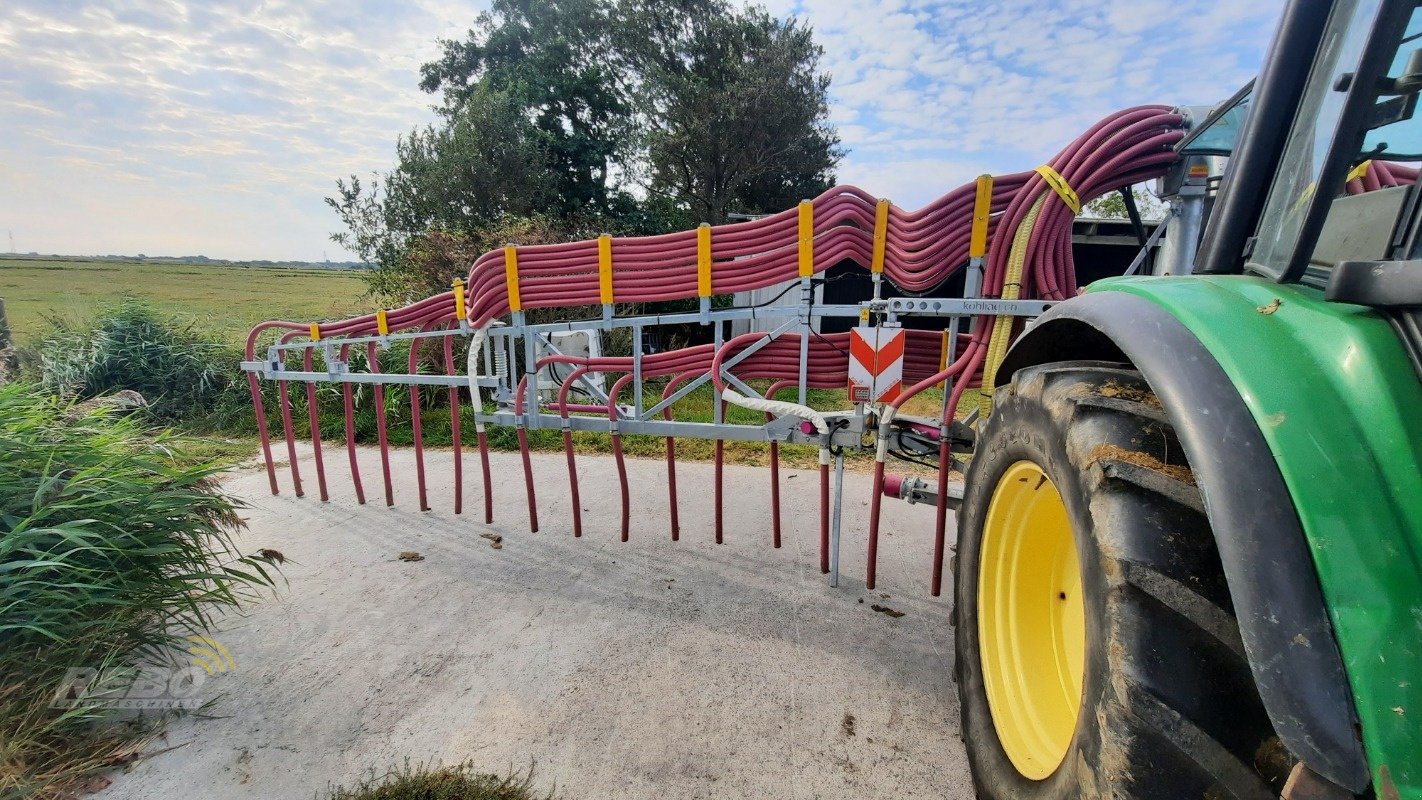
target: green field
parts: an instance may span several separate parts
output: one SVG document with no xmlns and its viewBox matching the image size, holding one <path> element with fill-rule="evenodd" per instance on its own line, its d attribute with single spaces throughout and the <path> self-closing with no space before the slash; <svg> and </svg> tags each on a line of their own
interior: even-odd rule
<svg viewBox="0 0 1422 800">
<path fill-rule="evenodd" d="M 361 299 L 366 287 L 360 276 L 350 271 L 69 260 L 0 259 L 0 291 L 17 344 L 31 344 L 46 328 L 46 318 L 79 320 L 97 308 L 137 298 L 164 314 L 194 321 L 197 327 L 233 343 L 241 343 L 252 325 L 271 318 L 305 322 L 349 317 L 369 308 L 373 302 Z"/>
</svg>

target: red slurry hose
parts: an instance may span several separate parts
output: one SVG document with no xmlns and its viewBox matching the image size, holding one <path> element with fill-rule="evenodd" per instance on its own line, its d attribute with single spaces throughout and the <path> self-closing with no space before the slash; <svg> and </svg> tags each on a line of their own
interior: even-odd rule
<svg viewBox="0 0 1422 800">
<path fill-rule="evenodd" d="M 1417 182 L 1419 172 L 1417 168 L 1408 166 L 1395 162 L 1369 160 L 1355 168 L 1346 184 L 1346 193 L 1351 194 L 1359 194 L 1380 189 L 1413 184 Z"/>
<path fill-rule="evenodd" d="M 725 444 L 724 439 L 718 438 L 714 440 L 714 484 L 713 491 L 715 542 L 719 544 L 724 544 L 724 454 Z M 727 411 L 727 405 L 726 401 L 720 401 L 720 416 L 724 421 Z"/>
<path fill-rule="evenodd" d="M 1370 168 L 1363 173 L 1362 180 L 1364 191 L 1375 191 L 1382 188 L 1383 184 L 1380 178 L 1380 174 L 1381 170 Z"/>
<path fill-rule="evenodd" d="M 520 420 L 516 425 L 518 443 L 524 476 L 529 517 L 530 533 L 536 533 L 539 527 L 533 471 L 526 425 Z M 524 398 L 527 387 L 528 374 L 525 374 L 517 385 L 514 414 L 520 416 L 524 413 Z M 538 409 L 534 408 L 529 413 L 537 413 Z"/>
<path fill-rule="evenodd" d="M 820 499 L 820 568 L 821 574 L 828 574 L 830 570 L 830 478 L 829 452 L 828 448 L 820 448 L 819 459 Z"/>
<path fill-rule="evenodd" d="M 676 451 L 674 437 L 668 435 L 665 439 L 670 526 L 672 541 L 678 541 L 680 532 L 675 463 Z M 694 376 L 689 373 L 682 373 L 672 378 L 667 384 L 662 393 L 662 401 L 666 401 L 681 385 Z M 664 419 L 669 421 L 673 419 L 672 409 L 669 405 L 662 412 Z"/>
<path fill-rule="evenodd" d="M 949 438 L 940 439 L 939 448 L 940 465 L 937 476 L 933 557 L 931 584 L 931 596 L 938 597 L 941 593 L 944 555 L 945 551 L 948 475 L 951 468 L 951 451 Z"/>
<path fill-rule="evenodd" d="M 782 533 L 779 472 L 779 445 L 777 441 L 771 440 L 769 446 L 770 477 L 771 485 L 771 505 L 772 537 L 773 547 L 779 549 L 782 545 Z M 797 382 L 788 380 L 776 381 L 766 389 L 765 398 L 773 400 L 778 393 L 791 386 L 796 386 Z M 774 415 L 768 412 L 765 414 L 767 423 L 774 419 Z"/>
<path fill-rule="evenodd" d="M 482 403 L 482 394 L 479 389 L 476 378 L 477 372 L 476 365 L 480 352 L 480 337 L 476 335 L 468 345 L 466 370 L 470 384 L 471 402 L 475 418 L 476 443 L 480 461 L 484 508 L 484 524 L 493 524 L 493 498 L 492 475 L 490 465 L 488 439 L 484 423 L 480 418 L 484 411 Z"/>
<path fill-rule="evenodd" d="M 627 474 L 621 439 L 620 429 L 614 429 L 611 433 L 611 438 L 615 462 L 618 476 L 620 496 L 620 541 L 625 542 L 629 541 L 630 519 L 630 504 Z M 631 374 L 625 374 L 616 380 L 610 389 L 607 410 L 609 422 L 615 425 L 618 419 L 617 399 L 621 391 L 632 379 Z"/>
<path fill-rule="evenodd" d="M 278 395 L 284 438 L 288 454 L 289 466 L 296 496 L 300 497 L 304 496 L 295 444 L 295 440 L 288 386 L 288 382 L 284 380 L 278 382 Z M 289 334 L 280 341 L 284 344 L 291 334 Z M 282 357 L 284 363 L 286 357 L 284 351 Z"/>
<path fill-rule="evenodd" d="M 626 375 L 614 385 L 608 406 L 574 406 L 567 402 L 568 392 L 578 379 L 589 371 L 591 361 L 616 362 L 615 368 L 630 369 L 630 359 L 585 359 L 563 356 L 551 356 L 539 360 L 538 365 L 562 363 L 578 365 L 562 382 L 557 403 L 561 416 L 566 419 L 570 411 L 600 411 L 609 415 L 610 421 L 616 421 L 615 399 L 632 376 Z M 563 427 L 563 441 L 569 472 L 569 481 L 573 504 L 575 536 L 581 536 L 581 511 L 571 429 Z M 668 482 L 672 541 L 679 540 L 679 526 L 676 496 L 675 471 L 675 447 L 673 437 L 667 437 Z M 622 517 L 622 535 L 626 541 L 630 519 L 624 466 L 619 472 L 623 500 Z M 672 379 L 663 392 L 664 400 L 680 385 L 693 375 L 683 372 Z M 613 434 L 614 455 L 621 457 L 620 436 Z M 671 410 L 663 409 L 663 418 L 671 420 Z M 652 369 L 653 377 L 661 373 L 654 362 Z"/>
<path fill-rule="evenodd" d="M 476 438 L 481 464 L 485 514 L 484 518 L 485 524 L 493 524 L 493 494 L 487 434 L 483 429 L 477 429 Z"/>
<path fill-rule="evenodd" d="M 462 514 L 462 453 L 459 387 L 451 385 L 448 391 L 451 414 L 451 435 L 453 455 L 453 492 L 454 514 Z M 456 375 L 453 354 L 453 338 L 447 335 L 444 339 L 444 351 L 443 355 L 446 374 L 452 377 Z M 453 323 L 448 327 L 454 327 Z"/>
<path fill-rule="evenodd" d="M 525 426 L 519 425 L 517 429 L 517 439 L 520 452 L 524 477 L 529 517 L 529 529 L 530 533 L 536 533 L 539 528 L 535 488 L 528 437 Z"/>
<path fill-rule="evenodd" d="M 247 377 L 259 434 L 260 446 L 269 482 L 270 491 L 274 495 L 279 495 L 279 489 L 274 468 L 274 461 L 272 456 L 269 430 L 266 419 L 264 404 L 256 372 L 248 372 Z"/>
<path fill-rule="evenodd" d="M 419 508 L 421 512 L 430 510 L 428 503 L 422 428 L 422 417 L 418 384 L 409 384 L 409 391 L 414 453 L 415 459 Z M 418 361 L 421 338 L 411 340 L 407 368 L 410 374 L 418 373 Z M 426 330 L 421 327 L 420 332 Z"/>
<path fill-rule="evenodd" d="M 931 579 L 931 595 L 937 597 L 941 595 L 942 578 L 946 539 L 948 479 L 952 466 L 950 436 L 941 436 L 942 431 L 950 431 L 955 417 L 951 415 L 947 415 L 940 421 L 939 466 L 937 476 L 932 574 Z M 959 354 L 959 350 L 956 346 L 951 354 L 946 354 L 945 363 L 955 361 Z M 959 344 L 971 340 L 969 336 L 959 334 Z M 965 377 L 961 380 L 966 383 L 969 378 Z M 945 409 L 949 398 L 945 398 Z"/>
<path fill-rule="evenodd" d="M 575 539 L 582 536 L 581 518 L 581 507 L 573 439 L 571 429 L 565 424 L 562 430 L 562 435 L 569 477 L 573 526 Z M 566 401 L 570 387 L 588 370 L 584 367 L 575 367 L 564 380 L 559 390 L 558 403 L 561 416 L 566 422 L 570 409 Z"/>
<path fill-rule="evenodd" d="M 287 450 L 290 470 L 296 496 L 300 497 L 304 496 L 292 430 L 293 425 L 287 385 L 287 381 L 278 381 L 278 398 L 283 435 Z"/>
<path fill-rule="evenodd" d="M 606 414 L 606 405 L 564 403 L 556 403 L 548 406 L 554 410 L 581 413 L 599 413 Z"/>
<path fill-rule="evenodd" d="M 271 447 L 270 433 L 266 418 L 264 403 L 256 373 L 248 372 L 248 384 L 254 408 L 262 453 L 272 495 L 280 494 Z M 245 356 L 248 361 L 255 361 L 255 347 L 259 336 L 268 329 L 286 329 L 295 330 L 300 328 L 300 324 L 280 321 L 270 321 L 258 325 L 250 331 L 245 344 Z"/>
<path fill-rule="evenodd" d="M 315 383 L 307 380 L 305 388 L 307 401 L 308 421 L 310 431 L 320 498 L 324 502 L 330 501 L 326 480 L 321 446 L 320 431 Z M 304 349 L 303 360 L 303 369 L 307 372 L 313 372 L 313 348 L 308 346 Z"/>
<path fill-rule="evenodd" d="M 342 382 L 342 389 L 344 412 L 344 426 L 347 452 L 353 486 L 358 504 L 362 505 L 366 502 L 361 479 L 357 457 L 354 423 L 354 409 L 352 385 L 348 382 Z M 341 360 L 345 361 L 349 358 L 350 344 L 342 345 L 340 353 Z"/>
<path fill-rule="evenodd" d="M 377 425 L 377 435 L 381 458 L 383 482 L 385 493 L 386 504 L 393 507 L 394 503 L 393 488 L 389 455 L 389 448 L 384 389 L 383 384 L 377 383 L 372 385 Z M 379 364 L 375 342 L 367 343 L 367 359 L 371 373 L 380 373 Z"/>
</svg>

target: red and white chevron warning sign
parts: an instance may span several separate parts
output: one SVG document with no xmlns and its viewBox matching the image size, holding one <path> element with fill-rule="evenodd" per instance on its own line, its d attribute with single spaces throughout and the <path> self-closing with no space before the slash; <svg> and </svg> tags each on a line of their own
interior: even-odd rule
<svg viewBox="0 0 1422 800">
<path fill-rule="evenodd" d="M 906 339 L 906 331 L 901 328 L 860 326 L 851 330 L 848 376 L 850 400 L 856 402 L 884 403 L 893 401 L 901 393 Z"/>
</svg>

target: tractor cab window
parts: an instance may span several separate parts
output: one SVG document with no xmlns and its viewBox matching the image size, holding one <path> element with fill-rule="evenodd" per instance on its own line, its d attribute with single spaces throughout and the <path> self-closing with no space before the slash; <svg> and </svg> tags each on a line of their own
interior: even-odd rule
<svg viewBox="0 0 1422 800">
<path fill-rule="evenodd" d="M 1360 157 L 1393 162 L 1422 160 L 1422 120 L 1414 113 L 1403 113 L 1406 109 L 1398 108 L 1400 119 L 1383 124 L 1367 132 Z M 1413 10 L 1401 43 L 1394 56 L 1387 74 L 1392 80 L 1398 80 L 1410 72 L 1409 63 L 1422 46 L 1422 7 Z M 1408 103 L 1415 104 L 1417 94 L 1400 96 L 1388 102 L 1401 106 Z"/>
<path fill-rule="evenodd" d="M 1290 267 L 1299 237 L 1315 196 L 1321 171 L 1324 167 L 1343 113 L 1347 94 L 1340 90 L 1357 70 L 1381 4 L 1379 0 L 1345 0 L 1335 5 L 1330 18 L 1265 206 L 1249 262 L 1271 276 L 1283 275 Z"/>
<path fill-rule="evenodd" d="M 1422 12 L 1415 3 L 1399 3 L 1382 0 L 1346 0 L 1334 6 L 1275 175 L 1248 260 L 1250 269 L 1273 278 L 1323 284 L 1331 267 L 1344 260 L 1374 261 L 1389 258 L 1394 228 L 1418 175 L 1416 161 L 1422 160 L 1422 118 L 1415 115 L 1422 74 Z"/>
<path fill-rule="evenodd" d="M 1215 109 L 1197 130 L 1191 132 L 1177 148 L 1182 155 L 1206 155 L 1227 156 L 1232 155 L 1247 116 L 1252 97 L 1253 81 Z"/>
<path fill-rule="evenodd" d="M 1375 127 L 1364 135 L 1362 148 L 1346 177 L 1343 191 L 1332 200 L 1310 257 L 1304 280 L 1315 285 L 1325 285 L 1333 267 L 1344 261 L 1380 261 L 1394 258 L 1395 231 L 1418 181 L 1418 160 L 1422 158 L 1422 115 L 1414 114 L 1418 94 L 1399 94 L 1389 97 L 1385 95 L 1371 110 Z M 1422 59 L 1422 8 L 1414 10 L 1384 80 L 1396 83 L 1407 80 L 1413 69 L 1408 62 Z"/>
</svg>

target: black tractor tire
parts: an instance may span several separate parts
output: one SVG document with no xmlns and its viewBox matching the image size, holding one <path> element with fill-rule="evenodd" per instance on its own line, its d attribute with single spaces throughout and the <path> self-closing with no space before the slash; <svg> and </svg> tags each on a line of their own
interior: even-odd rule
<svg viewBox="0 0 1422 800">
<path fill-rule="evenodd" d="M 1165 411 L 1140 374 L 1126 365 L 1098 362 L 1060 362 L 1023 369 L 995 393 L 993 410 L 982 428 L 966 478 L 955 567 L 956 674 L 961 708 L 961 729 L 978 797 L 994 800 L 1097 798 L 1249 800 L 1276 797 L 1293 763 L 1275 735 L 1254 684 L 1202 498 Z M 985 688 L 979 637 L 979 559 L 985 516 L 1001 476 L 1022 459 L 1037 463 L 1061 494 L 1080 566 L 1085 622 L 1081 705 L 1065 756 L 1048 776 L 1032 781 L 1012 764 L 997 733 Z"/>
</svg>

